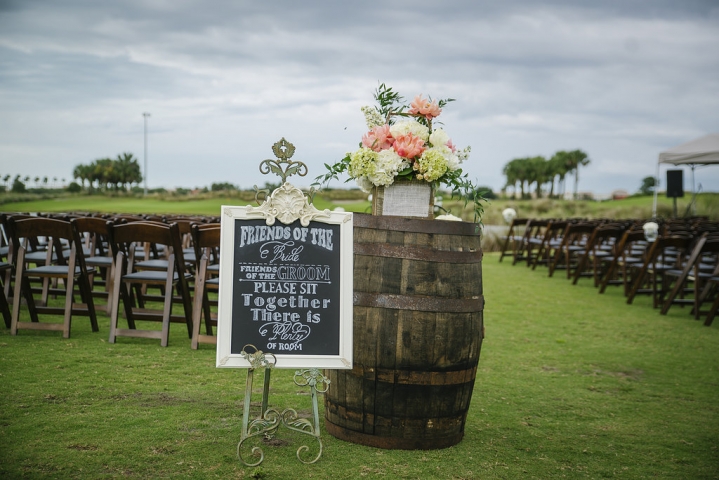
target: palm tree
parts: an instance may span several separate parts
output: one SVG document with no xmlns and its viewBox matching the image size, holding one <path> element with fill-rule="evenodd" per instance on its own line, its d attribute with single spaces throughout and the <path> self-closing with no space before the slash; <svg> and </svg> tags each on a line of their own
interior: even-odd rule
<svg viewBox="0 0 719 480">
<path fill-rule="evenodd" d="M 536 183 L 536 198 L 542 198 L 541 185 L 547 182 L 549 178 L 546 159 L 542 156 L 534 156 L 526 159 L 527 166 L 530 178 L 530 183 Z"/>
<path fill-rule="evenodd" d="M 503 173 L 506 177 L 505 188 L 511 186 L 513 189 L 513 193 L 516 198 L 516 192 L 517 188 L 516 185 L 518 181 L 515 160 L 509 162 L 505 165 L 503 169 Z"/>
<path fill-rule="evenodd" d="M 581 150 L 577 149 L 572 151 L 566 152 L 564 156 L 565 164 L 567 167 L 567 173 L 574 172 L 575 176 L 574 191 L 574 199 L 577 200 L 578 196 L 579 167 L 588 165 L 590 161 L 587 154 Z"/>
<path fill-rule="evenodd" d="M 130 185 L 141 182 L 142 180 L 141 170 L 137 159 L 132 155 L 134 154 L 126 152 L 118 156 L 115 164 L 120 182 L 125 190 Z"/>
<path fill-rule="evenodd" d="M 525 198 L 525 183 L 527 183 L 527 188 L 531 184 L 530 180 L 531 176 L 531 167 L 529 163 L 530 158 L 515 158 L 506 164 L 502 172 L 507 176 L 506 186 L 512 185 L 516 193 L 516 184 L 519 183 L 521 198 Z"/>
<path fill-rule="evenodd" d="M 565 158 L 566 152 L 564 151 L 557 151 L 549 161 L 550 165 L 550 170 L 557 179 L 557 195 L 563 196 L 565 187 L 565 177 L 568 172 L 564 156 Z M 555 183 L 552 182 L 552 189 Z"/>
</svg>

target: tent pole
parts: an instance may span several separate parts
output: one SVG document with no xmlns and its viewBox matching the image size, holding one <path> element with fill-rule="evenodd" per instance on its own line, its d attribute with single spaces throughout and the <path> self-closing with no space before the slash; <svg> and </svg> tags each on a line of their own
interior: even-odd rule
<svg viewBox="0 0 719 480">
<path fill-rule="evenodd" d="M 696 217 L 696 203 L 695 203 L 697 192 L 696 193 L 695 180 L 695 174 L 694 176 L 696 164 L 691 164 L 692 182 L 692 215 Z"/>
<path fill-rule="evenodd" d="M 652 215 L 652 219 L 656 219 L 657 215 L 657 200 L 659 185 L 659 162 L 658 162 L 656 167 L 655 182 L 653 200 Z"/>
</svg>

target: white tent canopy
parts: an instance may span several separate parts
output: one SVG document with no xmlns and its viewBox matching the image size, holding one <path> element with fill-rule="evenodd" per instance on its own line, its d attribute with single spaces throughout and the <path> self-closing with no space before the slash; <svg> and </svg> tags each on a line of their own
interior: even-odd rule
<svg viewBox="0 0 719 480">
<path fill-rule="evenodd" d="M 692 192 L 696 194 L 694 186 L 694 169 L 696 165 L 719 164 L 719 133 L 712 133 L 679 145 L 662 152 L 660 152 L 656 172 L 656 179 L 659 180 L 659 164 L 690 165 L 692 170 Z M 654 188 L 653 216 L 656 217 L 657 195 L 658 188 Z"/>
<path fill-rule="evenodd" d="M 719 133 L 714 133 L 696 139 L 671 148 L 659 154 L 659 163 L 665 163 L 677 165 L 688 164 L 698 165 L 719 163 Z"/>
</svg>

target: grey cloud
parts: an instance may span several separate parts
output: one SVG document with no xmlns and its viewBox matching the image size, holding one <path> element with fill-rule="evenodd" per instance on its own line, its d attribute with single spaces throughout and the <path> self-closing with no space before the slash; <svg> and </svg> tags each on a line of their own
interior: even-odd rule
<svg viewBox="0 0 719 480">
<path fill-rule="evenodd" d="M 12 158 L 13 165 L 45 165 L 47 149 L 59 148 L 50 166 L 66 176 L 74 164 L 125 151 L 142 152 L 142 111 L 151 111 L 151 184 L 191 186 L 225 179 L 238 160 L 252 166 L 269 154 L 269 146 L 281 136 L 292 136 L 315 174 L 357 144 L 364 128 L 359 106 L 369 103 L 378 81 L 386 81 L 410 98 L 418 93 L 458 98 L 443 114 L 447 128 L 459 145 L 471 144 L 475 152 L 466 169 L 483 184 L 501 188 L 503 164 L 515 156 L 550 154 L 559 149 L 584 148 L 593 160 L 588 173 L 581 178 L 582 188 L 606 191 L 616 188 L 635 189 L 643 175 L 653 174 L 657 151 L 716 129 L 719 100 L 719 17 L 715 1 L 507 2 L 472 1 L 436 2 L 234 1 L 220 2 L 170 1 L 88 2 L 0 2 L 0 121 L 11 127 L 0 133 L 0 158 Z M 207 168 L 189 179 L 171 165 L 191 165 L 200 159 Z M 236 181 L 264 182 L 248 169 Z M 715 189 L 719 189 L 719 175 L 714 176 Z"/>
</svg>

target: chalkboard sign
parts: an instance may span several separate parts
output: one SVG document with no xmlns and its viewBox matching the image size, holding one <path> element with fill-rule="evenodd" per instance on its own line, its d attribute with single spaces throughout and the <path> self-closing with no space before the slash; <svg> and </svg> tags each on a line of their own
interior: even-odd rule
<svg viewBox="0 0 719 480">
<path fill-rule="evenodd" d="M 275 355 L 277 368 L 352 368 L 352 213 L 323 211 L 312 219 L 298 218 L 287 224 L 264 218 L 255 207 L 223 207 L 221 230 L 220 279 L 218 325 L 217 367 L 251 367 L 241 353 L 246 345 L 252 345 L 263 352 Z"/>
</svg>

